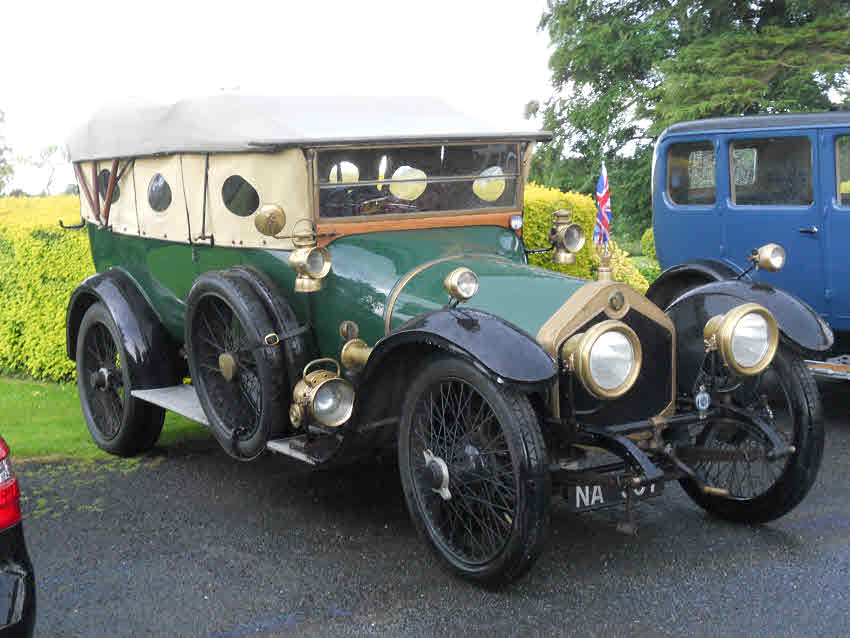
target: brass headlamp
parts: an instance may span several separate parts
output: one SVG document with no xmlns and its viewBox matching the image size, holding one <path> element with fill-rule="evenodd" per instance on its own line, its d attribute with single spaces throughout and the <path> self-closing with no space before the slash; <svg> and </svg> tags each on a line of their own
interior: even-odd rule
<svg viewBox="0 0 850 638">
<path fill-rule="evenodd" d="M 279 239 L 291 239 L 294 247 L 289 259 L 290 266 L 296 271 L 295 291 L 307 293 L 318 291 L 322 289 L 322 279 L 331 271 L 331 260 L 330 255 L 326 248 L 317 246 L 317 233 L 310 220 L 302 219 L 295 223 L 292 234 L 285 236 L 278 235 L 283 231 L 286 224 L 286 214 L 278 204 L 265 204 L 254 218 L 254 226 L 261 234 Z M 296 232 L 296 228 L 304 221 L 309 225 L 309 229 Z"/>
<path fill-rule="evenodd" d="M 753 250 L 750 259 L 755 265 L 757 269 L 765 270 L 769 272 L 775 272 L 781 269 L 785 265 L 786 259 L 786 251 L 779 245 L 774 243 L 770 243 Z"/>
<path fill-rule="evenodd" d="M 595 324 L 584 332 L 573 334 L 561 348 L 561 354 L 567 365 L 587 390 L 594 396 L 601 399 L 613 399 L 622 396 L 633 387 L 640 373 L 642 362 L 642 349 L 639 338 L 631 328 L 621 321 L 611 319 Z"/>
<path fill-rule="evenodd" d="M 755 375 L 763 371 L 772 361 L 778 346 L 778 328 L 776 320 L 767 309 L 755 303 L 745 303 L 731 309 L 724 314 L 711 317 L 704 327 L 704 337 L 707 350 L 716 350 L 727 367 L 735 373 L 741 375 Z"/>
<path fill-rule="evenodd" d="M 353 385 L 347 380 L 340 378 L 340 367 L 338 362 L 330 358 L 321 358 L 310 362 L 304 368 L 302 378 L 296 385 L 293 391 L 293 401 L 290 411 L 290 418 L 295 428 L 303 425 L 307 410 L 320 423 L 328 427 L 338 427 L 348 421 L 353 411 L 355 393 Z M 337 367 L 335 372 L 325 369 L 309 370 L 319 364 L 331 364 Z"/>
<path fill-rule="evenodd" d="M 458 302 L 466 301 L 472 297 L 477 293 L 479 285 L 479 280 L 477 275 L 470 269 L 466 267 L 459 267 L 449 273 L 444 280 L 444 288 L 452 298 Z"/>
<path fill-rule="evenodd" d="M 322 280 L 329 272 L 331 268 L 331 260 L 329 252 L 326 248 L 314 245 L 296 248 L 290 255 L 289 261 L 290 265 L 297 273 L 295 284 L 295 291 L 308 293 L 322 290 Z"/>
<path fill-rule="evenodd" d="M 572 221 L 573 216 L 572 211 L 565 209 L 558 209 L 553 214 L 553 224 L 550 234 L 550 241 L 554 249 L 552 259 L 554 264 L 573 264 L 576 260 L 575 254 L 583 247 L 586 239 L 584 230 L 579 224 Z"/>
</svg>

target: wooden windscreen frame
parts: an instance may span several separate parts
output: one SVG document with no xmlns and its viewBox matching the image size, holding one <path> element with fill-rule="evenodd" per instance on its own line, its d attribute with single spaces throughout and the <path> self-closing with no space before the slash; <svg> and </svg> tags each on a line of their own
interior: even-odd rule
<svg viewBox="0 0 850 638">
<path fill-rule="evenodd" d="M 510 228 L 510 219 L 513 215 L 522 214 L 524 191 L 530 157 L 526 153 L 529 142 L 503 141 L 499 143 L 516 144 L 519 154 L 520 170 L 518 171 L 514 205 L 490 209 L 438 211 L 402 215 L 380 216 L 366 216 L 346 219 L 322 218 L 319 211 L 319 196 L 318 151 L 330 149 L 337 150 L 345 146 L 323 147 L 314 147 L 308 150 L 309 175 L 312 181 L 311 188 L 314 200 L 312 213 L 319 245 L 324 246 L 341 237 L 348 235 L 382 231 L 425 229 L 447 227 L 495 225 Z M 388 145 L 347 146 L 347 148 L 388 148 Z M 430 146 L 434 143 L 417 143 L 408 146 Z M 471 141 L 455 142 L 451 145 L 475 143 Z M 521 229 L 515 233 L 521 237 Z"/>
</svg>

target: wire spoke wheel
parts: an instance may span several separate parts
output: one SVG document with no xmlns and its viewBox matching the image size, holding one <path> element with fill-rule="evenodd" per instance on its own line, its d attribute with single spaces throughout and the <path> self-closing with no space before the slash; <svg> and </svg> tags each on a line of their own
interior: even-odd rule
<svg viewBox="0 0 850 638">
<path fill-rule="evenodd" d="M 221 297 L 214 295 L 206 295 L 198 302 L 193 319 L 193 352 L 199 367 L 195 382 L 204 386 L 215 410 L 226 423 L 232 424 L 231 434 L 235 433 L 237 438 L 248 439 L 256 432 L 260 424 L 262 409 L 262 386 L 259 379 L 254 353 L 257 345 L 251 343 L 245 328 L 227 302 Z M 227 376 L 228 370 L 222 366 L 222 356 L 233 362 L 232 376 Z"/>
<path fill-rule="evenodd" d="M 82 374 L 80 382 L 85 389 L 94 420 L 94 424 L 106 440 L 111 440 L 117 435 L 120 429 L 124 411 L 123 371 L 121 369 L 118 348 L 108 328 L 102 323 L 94 323 L 83 337 L 83 348 L 80 354 Z"/>
<path fill-rule="evenodd" d="M 413 383 L 404 407 L 399 435 L 399 463 L 405 495 L 412 519 L 446 566 L 463 577 L 488 584 L 501 585 L 516 579 L 531 566 L 539 553 L 548 519 L 550 489 L 545 450 L 536 414 L 525 396 L 500 388 L 466 361 L 439 356 L 425 366 Z"/>
<path fill-rule="evenodd" d="M 772 446 L 762 434 L 738 423 L 732 418 L 714 419 L 693 434 L 695 446 L 718 452 L 708 460 L 703 459 L 694 465 L 709 485 L 726 490 L 727 495 L 706 495 L 691 481 L 684 479 L 682 484 L 688 494 L 705 509 L 723 518 L 752 523 L 773 520 L 793 509 L 810 489 L 817 475 L 823 451 L 823 428 L 819 393 L 810 372 L 800 357 L 781 346 L 770 366 L 761 375 L 743 380 L 728 396 L 733 404 L 745 409 L 768 424 L 786 444 L 795 446 L 796 451 L 792 454 L 773 459 L 767 458 Z"/>
<path fill-rule="evenodd" d="M 411 449 L 411 462 L 419 498 L 429 523 L 438 534 L 448 550 L 464 561 L 481 564 L 493 559 L 505 546 L 510 536 L 516 515 L 517 491 L 515 484 L 515 469 L 500 426 L 492 408 L 474 388 L 460 379 L 446 379 L 432 386 L 417 403 L 413 426 L 414 439 Z M 432 456 L 445 461 L 450 498 L 444 498 L 436 491 L 432 467 L 426 459 Z"/>
<path fill-rule="evenodd" d="M 85 313 L 80 324 L 76 347 L 76 369 L 78 390 L 83 417 L 95 443 L 102 449 L 113 454 L 129 456 L 148 449 L 154 445 L 160 434 L 164 420 L 164 409 L 132 397 L 131 374 L 127 368 L 130 364 L 120 333 L 110 313 L 102 303 L 94 303 Z"/>
<path fill-rule="evenodd" d="M 767 456 L 771 447 L 764 437 L 738 426 L 732 421 L 717 420 L 699 432 L 696 445 L 729 453 L 729 461 L 702 461 L 695 466 L 711 485 L 728 490 L 730 499 L 752 499 L 767 492 L 784 473 L 791 459 L 786 456 L 770 460 Z M 745 408 L 769 424 L 786 444 L 793 444 L 795 437 L 795 424 L 789 379 L 783 379 L 772 366 L 757 377 L 744 383 L 732 394 L 734 403 Z"/>
<path fill-rule="evenodd" d="M 284 407 L 286 383 L 280 348 L 264 346 L 264 337 L 279 330 L 263 301 L 255 291 L 251 273 L 224 271 L 210 271 L 198 277 L 188 296 L 185 329 L 189 368 L 194 386 L 214 436 L 228 453 L 239 460 L 252 460 L 262 453 L 270 436 L 280 428 L 281 421 L 288 418 L 288 411 Z"/>
</svg>

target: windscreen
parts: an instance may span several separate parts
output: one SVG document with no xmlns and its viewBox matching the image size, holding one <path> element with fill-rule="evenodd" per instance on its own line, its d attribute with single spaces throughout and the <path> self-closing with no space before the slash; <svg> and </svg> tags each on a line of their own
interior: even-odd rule
<svg viewBox="0 0 850 638">
<path fill-rule="evenodd" d="M 358 216 L 476 210 L 515 207 L 519 172 L 519 146 L 513 142 L 469 145 L 443 145 L 357 149 L 322 149 L 317 153 L 320 217 L 325 218 L 353 217 Z"/>
</svg>

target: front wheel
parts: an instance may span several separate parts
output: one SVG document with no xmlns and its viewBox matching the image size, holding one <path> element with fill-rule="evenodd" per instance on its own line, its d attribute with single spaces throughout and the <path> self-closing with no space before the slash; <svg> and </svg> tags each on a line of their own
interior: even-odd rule
<svg viewBox="0 0 850 638">
<path fill-rule="evenodd" d="M 507 584 L 522 576 L 533 564 L 542 549 L 549 518 L 550 487 L 545 446 L 536 414 L 526 396 L 500 387 L 465 360 L 441 356 L 428 362 L 413 382 L 403 408 L 398 449 L 401 479 L 409 512 L 414 524 L 449 570 L 469 580 L 495 586 Z"/>
<path fill-rule="evenodd" d="M 824 433 L 820 396 L 814 379 L 802 358 L 781 345 L 770 366 L 758 376 L 742 381 L 740 387 L 732 392 L 730 398 L 734 404 L 752 411 L 770 425 L 788 443 L 796 447 L 793 454 L 772 460 L 767 457 L 768 448 L 764 439 L 735 426 L 733 421 L 718 420 L 704 426 L 696 435 L 695 441 L 698 446 L 715 449 L 720 456 L 719 460 L 701 461 L 695 465 L 709 485 L 727 490 L 729 495 L 707 495 L 691 480 L 682 480 L 682 487 L 697 504 L 718 517 L 738 522 L 763 523 L 781 517 L 801 502 L 815 481 L 821 462 L 824 446 Z"/>
</svg>

